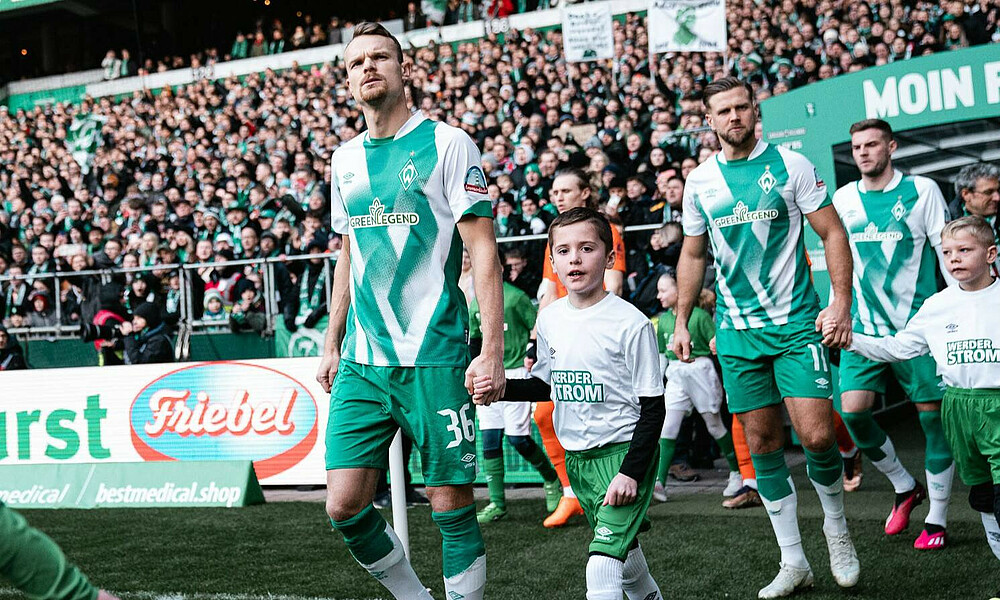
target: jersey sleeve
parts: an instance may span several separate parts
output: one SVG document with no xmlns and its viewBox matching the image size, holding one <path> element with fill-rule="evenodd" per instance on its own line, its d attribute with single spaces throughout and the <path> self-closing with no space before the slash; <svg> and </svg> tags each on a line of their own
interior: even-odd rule
<svg viewBox="0 0 1000 600">
<path fill-rule="evenodd" d="M 543 325 L 544 321 L 539 320 L 539 326 L 536 331 L 536 344 L 537 358 L 530 372 L 530 376 L 535 377 L 547 383 L 551 383 L 551 360 L 550 351 Z"/>
<path fill-rule="evenodd" d="M 689 185 L 685 185 L 682 202 L 683 206 L 682 217 L 682 227 L 684 235 L 691 236 L 697 236 L 705 234 L 707 230 L 707 222 L 702 212 L 696 205 L 696 184 L 692 181 Z"/>
<path fill-rule="evenodd" d="M 924 233 L 936 254 L 940 271 L 945 282 L 950 286 L 958 283 L 947 270 L 946 263 L 942 250 L 941 232 L 946 224 L 949 216 L 948 208 L 940 189 L 936 183 L 928 178 L 918 177 L 915 181 L 920 199 L 921 223 L 925 229 Z"/>
<path fill-rule="evenodd" d="M 941 233 L 947 221 L 948 210 L 947 205 L 939 188 L 933 180 L 921 177 L 916 179 L 922 211 L 922 224 L 925 228 L 925 235 L 933 247 L 941 246 Z"/>
<path fill-rule="evenodd" d="M 809 214 L 832 204 L 830 196 L 825 183 L 820 177 L 816 168 L 809 160 L 800 154 L 791 151 L 787 151 L 779 149 L 786 164 L 789 177 L 789 182 L 793 189 L 795 202 L 804 214 Z"/>
<path fill-rule="evenodd" d="M 345 235 L 349 233 L 349 217 L 345 203 L 339 191 L 336 162 L 334 156 L 331 172 L 331 226 L 334 231 L 341 235 Z"/>
<path fill-rule="evenodd" d="M 881 337 L 873 337 L 857 333 L 853 334 L 850 350 L 876 362 L 899 362 L 911 359 L 929 353 L 929 345 L 926 337 L 926 333 L 930 319 L 932 302 L 925 302 L 913 317 L 902 330 L 891 336 Z"/>
<path fill-rule="evenodd" d="M 477 300 L 473 299 L 469 309 L 469 337 L 470 339 L 482 337 L 481 324 L 481 318 L 479 306 Z"/>
<path fill-rule="evenodd" d="M 443 179 L 443 193 L 451 208 L 454 220 L 457 222 L 467 215 L 492 218 L 492 205 L 488 195 L 486 177 L 481 165 L 481 154 L 471 138 L 463 131 L 439 124 L 438 129 L 446 140 L 441 157 L 441 171 Z"/>
<path fill-rule="evenodd" d="M 613 243 L 615 254 L 615 258 L 612 270 L 624 273 L 626 272 L 626 251 L 624 242 L 621 234 L 616 226 L 611 225 Z"/>
<path fill-rule="evenodd" d="M 629 370 L 634 394 L 639 397 L 659 396 L 664 393 L 656 335 L 650 321 L 644 320 L 638 328 L 633 328 L 629 336 L 625 341 L 624 348 L 626 365 Z"/>
</svg>

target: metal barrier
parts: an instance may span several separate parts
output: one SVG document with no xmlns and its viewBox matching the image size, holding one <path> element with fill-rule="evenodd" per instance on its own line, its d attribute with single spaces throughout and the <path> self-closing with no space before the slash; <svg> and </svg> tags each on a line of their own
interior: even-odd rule
<svg viewBox="0 0 1000 600">
<path fill-rule="evenodd" d="M 11 275 L 0 275 L 0 286 L 5 286 L 12 280 L 24 280 L 30 288 L 35 280 L 52 280 L 53 300 L 57 325 L 42 327 L 11 327 L 8 332 L 24 340 L 46 339 L 51 340 L 80 339 L 81 323 L 63 324 L 64 307 L 60 291 L 62 282 L 72 278 L 97 277 L 102 285 L 135 274 L 155 273 L 161 276 L 174 272 L 180 277 L 180 298 L 175 347 L 176 360 L 189 359 L 191 336 L 197 334 L 230 333 L 229 321 L 207 321 L 193 316 L 200 313 L 193 305 L 194 285 L 200 282 L 199 271 L 207 268 L 244 267 L 249 266 L 259 270 L 261 279 L 259 288 L 264 301 L 265 328 L 263 336 L 272 336 L 275 331 L 275 319 L 281 315 L 275 275 L 276 265 L 310 260 L 319 257 L 324 259 L 324 298 L 329 302 L 333 277 L 333 266 L 340 252 L 322 254 L 234 260 L 230 261 L 158 265 L 108 270 L 61 271 L 35 274 Z M 500 247 L 508 244 L 547 240 L 547 234 L 497 238 Z M 654 224 L 629 227 L 624 230 L 626 234 L 653 231 L 662 225 Z"/>
</svg>

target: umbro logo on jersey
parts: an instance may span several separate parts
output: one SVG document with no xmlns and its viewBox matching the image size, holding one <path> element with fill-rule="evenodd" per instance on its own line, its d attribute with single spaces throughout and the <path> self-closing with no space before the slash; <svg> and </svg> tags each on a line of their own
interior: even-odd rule
<svg viewBox="0 0 1000 600">
<path fill-rule="evenodd" d="M 416 213 L 409 213 L 403 212 L 399 213 L 389 212 L 385 212 L 385 207 L 376 196 L 369 208 L 369 215 L 351 216 L 349 219 L 350 228 L 357 229 L 375 227 L 385 227 L 391 225 L 407 225 L 411 226 L 419 223 L 419 215 Z"/>
<path fill-rule="evenodd" d="M 777 183 L 777 180 L 767 167 L 765 171 L 757 181 L 759 187 L 763 190 L 765 194 L 769 194 Z"/>
<path fill-rule="evenodd" d="M 720 217 L 713 220 L 716 227 L 722 228 L 759 221 L 772 220 L 779 216 L 779 211 L 776 209 L 772 209 L 752 211 L 740 200 L 734 208 L 731 216 Z"/>
<path fill-rule="evenodd" d="M 411 185 L 418 178 L 418 172 L 412 160 L 408 160 L 398 174 L 400 180 L 404 190 L 408 190 Z"/>
<path fill-rule="evenodd" d="M 477 456 L 473 453 L 468 453 L 464 455 L 463 455 L 461 459 L 462 462 L 466 463 L 470 463 L 475 461 Z"/>
<path fill-rule="evenodd" d="M 906 212 L 906 208 L 899 199 L 897 202 L 892 208 L 891 211 L 892 216 L 898 221 L 902 219 Z"/>
<path fill-rule="evenodd" d="M 351 182 L 354 176 L 354 172 L 347 172 L 342 176 L 341 181 L 342 179 L 342 184 L 347 184 Z"/>
<path fill-rule="evenodd" d="M 947 325 L 945 327 L 947 333 L 955 333 L 958 331 L 959 327 L 956 323 L 951 323 Z"/>
<path fill-rule="evenodd" d="M 550 357 L 554 357 L 556 353 L 556 351 L 554 347 L 550 347 Z"/>
</svg>

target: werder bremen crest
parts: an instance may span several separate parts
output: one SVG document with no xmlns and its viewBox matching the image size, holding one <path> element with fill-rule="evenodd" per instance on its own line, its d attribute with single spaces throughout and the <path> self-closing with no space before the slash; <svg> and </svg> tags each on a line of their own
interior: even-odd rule
<svg viewBox="0 0 1000 600">
<path fill-rule="evenodd" d="M 404 190 L 408 190 L 411 185 L 418 178 L 418 172 L 412 160 L 408 160 L 398 174 L 400 180 Z"/>
</svg>

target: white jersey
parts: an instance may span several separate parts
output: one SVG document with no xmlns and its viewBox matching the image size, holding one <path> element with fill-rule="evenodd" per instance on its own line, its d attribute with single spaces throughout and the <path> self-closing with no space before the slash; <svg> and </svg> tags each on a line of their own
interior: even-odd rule
<svg viewBox="0 0 1000 600">
<path fill-rule="evenodd" d="M 459 366 L 467 363 L 466 333 L 469 321 L 467 304 L 458 284 L 463 246 L 455 224 L 467 215 L 493 218 L 478 148 L 463 130 L 426 119 L 418 113 L 410 118 L 392 138 L 372 139 L 366 134 L 355 137 L 333 153 L 331 214 L 333 230 L 350 236 L 351 299 L 342 351 L 343 359 L 376 366 Z"/>
<path fill-rule="evenodd" d="M 1000 304 L 1000 278 L 987 288 L 973 292 L 965 291 L 955 285 L 928 298 L 902 331 L 893 336 L 878 338 L 854 334 L 851 350 L 876 361 L 893 362 L 907 360 L 930 352 L 937 364 L 937 371 L 947 385 L 958 388 L 977 389 L 1000 389 L 1000 324 L 995 314 Z"/>
<path fill-rule="evenodd" d="M 686 180 L 684 192 L 683 229 L 687 237 L 707 234 L 712 246 L 717 276 L 717 322 L 720 329 L 747 329 L 814 321 L 819 311 L 819 301 L 812 284 L 804 242 L 803 216 L 830 205 L 829 195 L 814 166 L 801 154 L 759 141 L 747 159 L 728 161 L 721 151 L 694 169 Z"/>
<path fill-rule="evenodd" d="M 891 335 L 902 329 L 926 299 L 938 291 L 937 274 L 940 262 L 941 231 L 946 223 L 947 207 L 939 188 L 933 180 L 918 176 L 905 176 L 897 170 L 884 189 L 875 191 L 867 190 L 862 181 L 855 181 L 837 190 L 833 197 L 834 204 L 848 234 L 853 260 L 853 331 L 870 335 Z M 953 281 L 941 264 L 941 272 L 949 283 Z"/>
<path fill-rule="evenodd" d="M 572 307 L 567 296 L 558 300 L 539 313 L 537 324 L 537 361 L 530 374 L 550 384 L 554 410 L 554 424 L 557 437 L 567 451 L 580 451 L 621 442 L 630 442 L 640 414 L 639 398 L 661 396 L 664 390 L 654 329 L 648 318 L 632 305 L 613 294 L 609 294 L 594 306 L 583 309 Z"/>
</svg>

